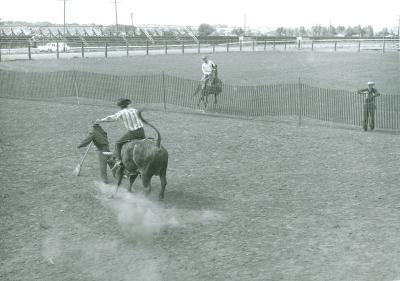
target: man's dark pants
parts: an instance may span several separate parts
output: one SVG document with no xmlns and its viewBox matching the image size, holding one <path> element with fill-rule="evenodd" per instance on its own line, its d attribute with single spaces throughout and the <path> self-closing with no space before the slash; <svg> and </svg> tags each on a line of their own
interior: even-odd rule
<svg viewBox="0 0 400 281">
<path fill-rule="evenodd" d="M 144 139 L 145 137 L 144 129 L 143 128 L 139 128 L 139 129 L 133 131 L 129 131 L 120 138 L 115 144 L 114 157 L 119 160 L 121 160 L 121 151 L 123 144 L 135 139 Z"/>
<path fill-rule="evenodd" d="M 369 120 L 370 129 L 373 130 L 375 126 L 375 110 L 376 108 L 375 103 L 364 103 L 363 110 L 364 119 L 363 122 L 363 127 L 365 131 L 367 130 L 368 126 L 368 122 Z"/>
<path fill-rule="evenodd" d="M 108 161 L 108 157 L 105 155 L 103 155 L 103 152 L 110 152 L 109 145 L 99 145 L 98 147 L 97 145 L 98 152 L 97 150 L 100 167 L 100 175 L 104 183 L 106 183 L 108 182 L 107 171 L 107 163 L 111 170 L 115 163 Z"/>
</svg>

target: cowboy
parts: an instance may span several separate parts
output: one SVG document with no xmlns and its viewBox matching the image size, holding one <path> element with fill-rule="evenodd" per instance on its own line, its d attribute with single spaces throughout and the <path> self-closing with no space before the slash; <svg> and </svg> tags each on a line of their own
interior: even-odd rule
<svg viewBox="0 0 400 281">
<path fill-rule="evenodd" d="M 88 135 L 85 139 L 81 141 L 77 148 L 85 147 L 92 142 L 96 147 L 98 151 L 98 155 L 100 167 L 100 175 L 104 183 L 108 183 L 107 170 L 107 163 L 111 169 L 115 164 L 112 162 L 107 162 L 107 158 L 102 152 L 110 152 L 109 146 L 109 142 L 107 136 L 107 134 L 100 125 L 95 123 L 89 131 Z"/>
<path fill-rule="evenodd" d="M 122 121 L 127 131 L 120 139 L 116 141 L 113 155 L 116 160 L 114 167 L 112 168 L 113 174 L 119 166 L 122 166 L 121 157 L 121 151 L 123 144 L 135 139 L 145 139 L 145 134 L 142 122 L 138 115 L 138 111 L 134 108 L 128 106 L 131 104 L 131 100 L 124 98 L 118 99 L 117 105 L 121 108 L 118 112 L 114 114 L 101 119 L 98 119 L 94 122 L 98 123 L 103 122 L 111 122 L 119 120 L 123 120 Z"/>
<path fill-rule="evenodd" d="M 213 61 L 210 60 L 207 56 L 203 56 L 202 58 L 203 62 L 202 65 L 202 69 L 203 75 L 201 79 L 202 85 L 201 89 L 204 90 L 211 77 L 211 76 L 216 65 L 215 65 Z"/>
<path fill-rule="evenodd" d="M 375 83 L 371 81 L 367 83 L 368 87 L 369 88 L 362 89 L 357 91 L 357 94 L 361 94 L 365 96 L 363 108 L 363 125 L 364 131 L 367 131 L 368 125 L 368 119 L 369 121 L 370 129 L 373 130 L 375 126 L 375 112 L 376 108 L 375 99 L 376 97 L 380 96 L 380 92 L 375 88 L 374 87 Z"/>
</svg>

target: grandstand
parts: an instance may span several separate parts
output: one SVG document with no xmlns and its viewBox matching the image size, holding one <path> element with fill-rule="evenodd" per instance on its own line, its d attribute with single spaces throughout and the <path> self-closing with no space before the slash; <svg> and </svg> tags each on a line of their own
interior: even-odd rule
<svg viewBox="0 0 400 281">
<path fill-rule="evenodd" d="M 17 48 L 24 47 L 28 44 L 34 47 L 51 42 L 64 42 L 71 46 L 95 46 L 107 44 L 111 46 L 123 45 L 134 43 L 135 45 L 158 44 L 182 44 L 182 42 L 195 43 L 199 43 L 193 27 L 145 25 L 139 26 L 123 26 L 117 33 L 114 28 L 91 25 L 69 25 L 65 27 L 61 25 L 55 25 L 53 26 L 0 26 L 0 48 Z"/>
</svg>

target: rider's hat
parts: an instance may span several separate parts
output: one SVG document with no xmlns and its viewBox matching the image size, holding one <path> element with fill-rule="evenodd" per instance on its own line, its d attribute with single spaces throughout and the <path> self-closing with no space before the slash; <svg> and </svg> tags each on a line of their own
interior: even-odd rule
<svg viewBox="0 0 400 281">
<path fill-rule="evenodd" d="M 376 84 L 372 81 L 370 81 L 366 84 L 369 86 L 371 85 L 372 86 Z"/>
<path fill-rule="evenodd" d="M 202 56 L 203 61 L 204 60 L 209 58 L 206 56 Z"/>
<path fill-rule="evenodd" d="M 131 100 L 124 98 L 120 98 L 117 103 L 117 105 L 121 107 L 121 106 L 124 107 L 130 104 L 131 104 Z"/>
</svg>

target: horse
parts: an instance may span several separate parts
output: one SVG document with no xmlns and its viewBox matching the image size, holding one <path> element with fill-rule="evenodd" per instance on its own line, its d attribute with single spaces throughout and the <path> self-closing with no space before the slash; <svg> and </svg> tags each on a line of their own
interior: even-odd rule
<svg viewBox="0 0 400 281">
<path fill-rule="evenodd" d="M 195 91 L 194 96 L 198 93 L 200 92 L 200 96 L 197 105 L 199 108 L 202 102 L 204 105 L 204 109 L 207 109 L 208 101 L 208 96 L 210 95 L 214 95 L 214 104 L 217 104 L 217 97 L 222 91 L 222 81 L 218 78 L 218 74 L 217 65 L 215 65 L 212 72 L 205 82 L 205 86 L 203 90 L 201 84 L 197 87 Z"/>
</svg>

